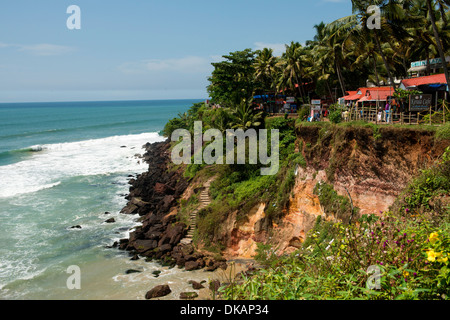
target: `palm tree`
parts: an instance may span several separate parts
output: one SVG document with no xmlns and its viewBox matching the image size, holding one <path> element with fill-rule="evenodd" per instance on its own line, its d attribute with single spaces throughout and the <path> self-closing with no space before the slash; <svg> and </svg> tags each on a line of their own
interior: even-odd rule
<svg viewBox="0 0 450 320">
<path fill-rule="evenodd" d="M 277 69 L 276 71 L 277 58 L 273 56 L 273 49 L 265 48 L 256 52 L 256 56 L 254 64 L 254 68 L 255 72 L 254 75 L 255 81 L 259 84 L 259 88 L 264 92 L 266 92 L 274 90 L 274 80 L 276 75 Z"/>
<path fill-rule="evenodd" d="M 311 77 L 315 79 L 317 83 L 321 82 L 325 84 L 326 88 L 330 97 L 334 97 L 333 96 L 330 85 L 330 81 L 332 82 L 334 81 L 333 76 L 335 76 L 334 63 L 332 59 L 333 56 L 329 47 L 327 41 L 329 34 L 329 30 L 324 22 L 322 22 L 314 26 L 316 30 L 316 35 L 314 36 L 314 40 L 305 42 L 308 47 L 310 57 L 314 57 L 312 64 L 305 70 Z"/>
<path fill-rule="evenodd" d="M 343 72 L 344 67 L 349 67 L 349 64 L 344 52 L 344 47 L 351 35 L 351 31 L 356 27 L 356 21 L 355 17 L 347 17 L 345 18 L 339 19 L 327 25 L 326 26 L 324 31 L 325 35 L 321 47 L 317 50 L 322 51 L 324 60 L 328 61 L 333 66 L 341 88 L 342 94 L 346 95 L 346 87 Z"/>
<path fill-rule="evenodd" d="M 354 15 L 344 18 L 347 24 L 354 23 L 354 27 L 351 32 L 355 38 L 363 39 L 364 38 L 373 37 L 378 53 L 381 57 L 387 73 L 389 81 L 394 88 L 396 87 L 392 73 L 392 69 L 389 64 L 385 53 L 383 50 L 382 43 L 383 39 L 379 29 L 375 29 L 371 30 L 367 27 L 367 23 L 371 15 L 367 11 L 367 5 L 376 5 L 380 7 L 386 1 L 380 0 L 367 1 L 363 0 L 352 0 L 353 14 Z M 382 10 L 382 16 L 380 17 L 381 29 L 383 30 L 383 34 L 389 34 L 391 35 L 395 33 L 395 29 L 391 25 L 391 20 L 386 19 L 387 12 Z"/>
<path fill-rule="evenodd" d="M 409 36 L 403 44 L 403 51 L 405 52 L 405 56 L 411 61 L 426 59 L 427 61 L 427 75 L 430 75 L 430 66 L 429 59 L 433 56 L 437 56 L 436 46 L 430 21 L 426 18 L 428 9 L 423 0 L 413 0 L 410 10 L 410 18 L 411 24 L 406 27 Z M 416 26 L 418 25 L 422 26 L 419 28 Z"/>
<path fill-rule="evenodd" d="M 263 118 L 262 116 L 262 112 L 256 112 L 253 108 L 251 104 L 243 101 L 236 107 L 230 111 L 232 119 L 232 128 L 237 129 L 248 130 L 246 129 L 260 127 L 262 123 Z"/>
<path fill-rule="evenodd" d="M 304 98 L 305 95 L 303 85 L 304 78 L 306 74 L 306 69 L 308 61 L 308 57 L 305 49 L 297 42 L 291 42 L 291 45 L 286 45 L 286 50 L 283 54 L 277 65 L 280 69 L 280 73 L 279 78 L 277 82 L 277 90 L 288 88 L 295 92 L 296 88 L 299 94 L 302 101 L 305 101 Z"/>
<path fill-rule="evenodd" d="M 450 86 L 450 77 L 449 72 L 445 58 L 445 54 L 443 48 L 436 21 L 435 12 L 436 5 L 438 5 L 441 18 L 446 23 L 446 19 L 445 8 L 447 11 L 450 4 L 450 0 L 426 0 L 428 11 L 428 16 L 430 20 L 432 27 L 435 39 L 436 46 L 443 65 L 444 73 L 446 78 L 447 86 Z"/>
</svg>

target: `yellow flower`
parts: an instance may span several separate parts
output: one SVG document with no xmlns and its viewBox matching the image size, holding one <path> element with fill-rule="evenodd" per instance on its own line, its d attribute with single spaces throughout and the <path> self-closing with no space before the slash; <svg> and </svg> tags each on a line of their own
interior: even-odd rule
<svg viewBox="0 0 450 320">
<path fill-rule="evenodd" d="M 440 258 L 436 260 L 441 263 L 446 263 L 448 261 L 448 257 L 444 257 L 446 258 Z"/>
<path fill-rule="evenodd" d="M 441 257 L 443 256 L 442 252 L 437 252 L 436 254 L 437 262 L 444 263 L 445 263 L 449 260 L 448 259 L 447 257 Z"/>
<path fill-rule="evenodd" d="M 438 240 L 439 240 L 438 235 L 438 233 L 436 232 L 434 232 L 430 234 L 429 239 L 430 243 L 433 244 Z"/>
<path fill-rule="evenodd" d="M 403 275 L 405 278 L 409 276 L 409 272 L 405 271 L 403 271 Z"/>
<path fill-rule="evenodd" d="M 427 260 L 431 262 L 434 262 L 436 259 L 437 254 L 431 249 L 427 251 Z"/>
</svg>

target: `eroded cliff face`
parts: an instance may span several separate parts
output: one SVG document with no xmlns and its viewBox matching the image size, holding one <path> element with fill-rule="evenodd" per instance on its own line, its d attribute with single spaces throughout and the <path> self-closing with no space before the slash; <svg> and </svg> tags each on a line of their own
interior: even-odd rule
<svg viewBox="0 0 450 320">
<path fill-rule="evenodd" d="M 233 212 L 227 219 L 225 223 L 225 231 L 229 236 L 226 244 L 226 248 L 223 254 L 226 259 L 237 258 L 242 258 L 249 259 L 255 256 L 258 242 L 265 242 L 268 236 L 267 231 L 263 229 L 262 224 L 265 219 L 264 209 L 266 204 L 262 203 L 251 209 L 246 220 L 236 221 L 237 212 Z"/>
<path fill-rule="evenodd" d="M 231 214 L 226 221 L 227 231 L 229 235 L 224 254 L 228 257 L 251 257 L 255 252 L 257 242 L 269 242 L 278 248 L 278 253 L 289 253 L 300 247 L 319 216 L 334 220 L 333 215 L 325 216 L 319 198 L 314 193 L 314 188 L 318 182 L 326 182 L 332 185 L 338 194 L 348 197 L 348 191 L 355 207 L 359 208 L 359 214 L 379 214 L 389 208 L 411 180 L 423 169 L 433 164 L 443 153 L 450 141 L 436 141 L 433 132 L 413 128 L 409 129 L 388 127 L 379 129 L 375 139 L 373 128 L 357 127 L 334 127 L 328 131 L 317 125 L 298 128 L 298 141 L 307 164 L 304 168 L 298 167 L 296 171 L 296 181 L 291 196 L 288 208 L 285 209 L 283 217 L 276 223 L 264 220 L 264 203 L 251 211 L 246 221 L 238 223 L 235 221 L 236 213 Z M 265 222 L 265 227 L 261 228 L 261 220 Z"/>
<path fill-rule="evenodd" d="M 450 142 L 436 140 L 433 132 L 413 128 L 409 129 L 389 127 L 378 129 L 375 133 L 373 127 L 306 126 L 297 128 L 297 152 L 301 152 L 307 165 L 297 167 L 295 173 L 295 183 L 292 189 L 289 204 L 275 222 L 266 216 L 266 203 L 260 203 L 247 212 L 229 212 L 220 227 L 220 234 L 216 236 L 226 248 L 222 253 L 226 259 L 251 258 L 256 255 L 257 243 L 269 243 L 278 249 L 278 253 L 289 253 L 300 247 L 313 227 L 318 216 L 324 219 L 337 220 L 332 213 L 325 214 L 318 196 L 313 191 L 318 182 L 325 182 L 333 186 L 338 194 L 347 197 L 349 192 L 354 205 L 359 208 L 359 214 L 377 214 L 388 209 L 411 180 L 418 174 L 419 170 L 431 165 L 441 156 Z M 188 229 L 181 219 L 179 202 L 186 201 L 202 190 L 204 182 L 209 178 L 200 175 L 189 181 L 183 178 L 181 169 L 174 171 L 168 169 L 168 142 L 149 146 L 147 155 L 152 164 L 147 172 L 134 181 L 128 197 L 130 201 L 122 212 L 141 215 L 143 224 L 119 244 L 121 248 L 135 251 L 144 256 L 170 259 L 181 265 L 198 263 L 197 268 L 209 263 L 215 268 L 218 264 L 209 262 L 207 254 L 182 252 L 178 243 Z M 196 249 L 201 249 L 201 242 Z"/>
</svg>

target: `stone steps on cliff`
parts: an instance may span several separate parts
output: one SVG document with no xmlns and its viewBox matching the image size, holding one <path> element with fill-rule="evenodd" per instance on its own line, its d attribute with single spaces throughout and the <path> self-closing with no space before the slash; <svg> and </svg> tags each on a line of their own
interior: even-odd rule
<svg viewBox="0 0 450 320">
<path fill-rule="evenodd" d="M 192 211 L 189 216 L 190 220 L 189 230 L 188 231 L 185 237 L 180 242 L 183 244 L 190 244 L 192 241 L 195 231 L 197 224 L 197 220 L 198 212 L 202 209 L 206 207 L 211 203 L 211 199 L 209 195 L 209 189 L 212 179 L 211 177 L 203 186 L 206 188 L 200 193 L 199 200 L 199 205 L 196 210 Z"/>
</svg>

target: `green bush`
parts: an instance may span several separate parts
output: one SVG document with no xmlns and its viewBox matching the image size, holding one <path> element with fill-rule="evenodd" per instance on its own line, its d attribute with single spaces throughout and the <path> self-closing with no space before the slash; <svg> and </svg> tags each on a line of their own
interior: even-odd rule
<svg viewBox="0 0 450 320">
<path fill-rule="evenodd" d="M 440 139 L 441 140 L 450 140 L 450 123 L 448 123 L 438 128 L 436 132 L 436 138 Z"/>
<path fill-rule="evenodd" d="M 301 121 L 306 121 L 311 112 L 310 107 L 309 105 L 302 105 L 298 111 L 297 110 L 298 115 L 298 119 Z"/>
<path fill-rule="evenodd" d="M 332 185 L 325 183 L 317 183 L 314 189 L 314 193 L 319 197 L 320 202 L 323 207 L 324 211 L 327 215 L 332 215 L 336 218 L 344 221 L 348 221 L 352 212 L 351 204 L 348 198 L 337 194 Z"/>
<path fill-rule="evenodd" d="M 329 119 L 331 122 L 336 124 L 342 122 L 342 112 L 340 110 L 336 110 L 329 113 Z"/>
</svg>

